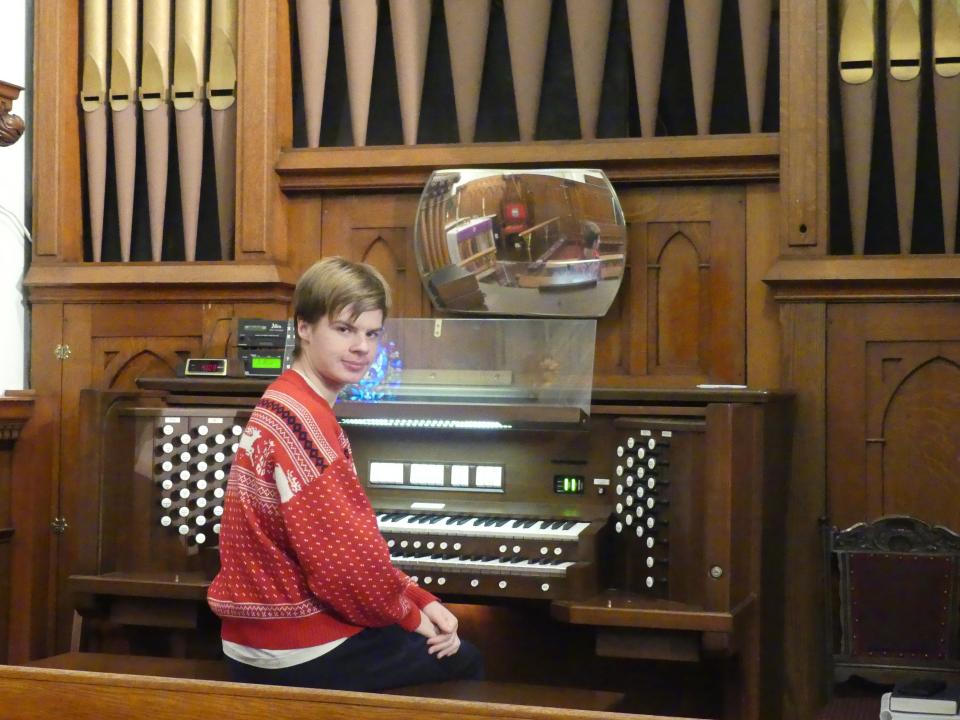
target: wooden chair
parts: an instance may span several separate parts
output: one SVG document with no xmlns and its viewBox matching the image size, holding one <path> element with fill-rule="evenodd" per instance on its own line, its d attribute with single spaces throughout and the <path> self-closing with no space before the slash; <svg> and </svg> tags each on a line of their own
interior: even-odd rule
<svg viewBox="0 0 960 720">
<path fill-rule="evenodd" d="M 885 689 L 884 684 L 926 676 L 960 683 L 960 612 L 960 536 L 943 526 L 932 526 L 908 516 L 887 516 L 870 523 L 859 523 L 843 530 L 823 524 L 826 575 L 826 643 L 829 672 L 827 696 L 834 699 L 836 685 L 856 677 L 879 685 L 854 684 L 853 695 L 860 695 L 870 712 L 879 712 L 879 697 Z M 849 718 L 851 697 L 839 697 L 832 700 L 820 718 L 841 717 L 831 714 L 830 707 L 842 702 Z"/>
</svg>

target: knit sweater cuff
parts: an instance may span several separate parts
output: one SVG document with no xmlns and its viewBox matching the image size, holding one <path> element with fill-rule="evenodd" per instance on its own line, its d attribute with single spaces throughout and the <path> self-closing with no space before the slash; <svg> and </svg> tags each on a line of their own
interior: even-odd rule
<svg viewBox="0 0 960 720">
<path fill-rule="evenodd" d="M 410 583 L 406 587 L 404 592 L 407 598 L 413 602 L 420 610 L 433 601 L 438 601 L 437 597 L 414 583 Z"/>
<path fill-rule="evenodd" d="M 398 623 L 403 629 L 409 632 L 413 632 L 419 627 L 421 619 L 421 611 L 419 607 L 413 605 L 407 613 Z"/>
</svg>

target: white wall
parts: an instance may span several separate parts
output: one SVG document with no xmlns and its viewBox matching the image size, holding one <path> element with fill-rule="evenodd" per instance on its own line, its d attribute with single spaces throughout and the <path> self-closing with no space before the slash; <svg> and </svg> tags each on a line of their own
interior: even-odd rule
<svg viewBox="0 0 960 720">
<path fill-rule="evenodd" d="M 16 222 L 3 211 L 8 211 L 24 222 L 25 193 L 30 192 L 30 184 L 25 175 L 25 155 L 30 127 L 25 134 L 15 145 L 0 149 L 0 331 L 2 335 L 2 349 L 0 353 L 0 393 L 6 389 L 20 389 L 24 387 L 24 309 L 19 286 L 23 272 L 24 240 Z M 26 18 L 26 0 L 3 0 L 3 20 L 0 24 L 0 80 L 25 86 Z M 25 90 L 14 104 L 13 112 L 23 118 L 31 98 Z"/>
</svg>

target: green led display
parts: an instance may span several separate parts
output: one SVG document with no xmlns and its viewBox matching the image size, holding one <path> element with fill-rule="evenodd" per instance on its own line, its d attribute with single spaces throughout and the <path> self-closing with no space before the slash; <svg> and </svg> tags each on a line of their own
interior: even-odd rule
<svg viewBox="0 0 960 720">
<path fill-rule="evenodd" d="M 253 369 L 280 369 L 282 366 L 282 359 L 279 357 L 253 357 L 251 360 L 251 365 Z"/>
<path fill-rule="evenodd" d="M 584 489 L 584 477 L 579 475 L 554 475 L 554 492 L 557 494 L 582 494 Z"/>
</svg>

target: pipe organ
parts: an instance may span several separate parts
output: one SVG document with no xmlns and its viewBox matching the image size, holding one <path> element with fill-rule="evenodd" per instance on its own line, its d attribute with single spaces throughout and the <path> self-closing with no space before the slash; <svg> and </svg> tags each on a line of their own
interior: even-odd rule
<svg viewBox="0 0 960 720">
<path fill-rule="evenodd" d="M 523 601 L 522 612 L 555 626 L 551 632 L 586 631 L 596 633 L 595 654 L 640 664 L 646 660 L 721 661 L 740 668 L 740 679 L 723 702 L 737 708 L 737 717 L 757 717 L 758 698 L 772 687 L 759 669 L 776 646 L 780 628 L 776 609 L 782 581 L 778 539 L 782 516 L 782 483 L 790 425 L 788 397 L 746 390 L 636 391 L 597 391 L 589 418 L 575 407 L 531 408 L 504 402 L 464 409 L 448 402 L 390 404 L 388 423 L 380 403 L 340 402 L 337 407 L 359 471 L 396 565 L 443 599 L 485 609 Z M 141 380 L 141 392 L 84 390 L 81 410 L 90 453 L 85 492 L 98 499 L 99 509 L 77 527 L 90 551 L 78 559 L 69 581 L 83 622 L 80 645 L 109 650 L 129 625 L 152 627 L 152 633 L 179 632 L 179 647 L 205 647 L 214 654 L 217 635 L 205 608 L 205 591 L 217 568 L 217 531 L 225 480 L 246 417 L 264 387 L 262 380 Z M 498 635 L 496 627 L 484 627 L 477 643 Z M 578 683 L 601 681 L 588 675 Z"/>
<path fill-rule="evenodd" d="M 126 0 L 83 0 L 82 82 L 79 96 L 83 122 L 90 249 L 89 257 L 96 263 L 104 259 L 104 247 L 113 260 L 112 238 L 120 244 L 115 259 L 160 261 L 163 257 L 197 260 L 198 234 L 219 237 L 219 259 L 232 260 L 235 203 L 236 147 L 237 0 L 144 0 L 143 4 Z M 180 168 L 176 183 L 167 185 L 172 136 L 176 153 L 175 167 Z M 200 207 L 205 185 L 217 200 Z M 205 160 L 204 148 L 209 137 L 214 157 Z M 112 167 L 108 167 L 108 137 L 113 143 Z M 179 215 L 167 215 L 168 204 L 179 208 Z M 175 121 L 175 136 L 170 135 L 171 108 Z M 205 117 L 210 117 L 211 132 L 205 131 Z M 106 214 L 115 205 L 116 220 Z M 106 108 L 108 101 L 112 111 L 108 119 Z M 142 111 L 142 132 L 137 120 Z M 142 161 L 137 147 L 143 147 Z M 108 43 L 108 16 L 111 30 Z"/>
<path fill-rule="evenodd" d="M 956 248 L 958 184 L 960 177 L 960 136 L 958 129 L 957 51 L 960 34 L 960 5 L 954 0 L 936 0 L 931 4 L 914 0 L 843 0 L 831 7 L 836 68 L 829 77 L 836 91 L 831 98 L 831 182 L 839 187 L 831 196 L 831 250 L 837 254 L 881 254 L 954 253 Z"/>
<path fill-rule="evenodd" d="M 629 120 L 637 129 L 618 136 L 724 132 L 762 132 L 773 11 L 770 0 L 740 0 L 729 23 L 721 24 L 722 0 L 677 1 L 671 14 L 669 0 L 619 2 L 571 0 L 506 0 L 502 3 L 422 0 L 388 3 L 367 0 L 336 4 L 326 0 L 299 0 L 294 28 L 299 48 L 299 81 L 295 88 L 302 111 L 302 145 L 311 148 L 333 144 L 366 145 L 370 140 L 372 116 L 394 102 L 391 87 L 396 82 L 401 130 L 391 142 L 408 145 L 435 142 L 475 143 L 479 111 L 516 116 L 516 129 L 499 128 L 490 140 L 536 141 L 549 135 L 538 127 L 544 102 L 548 115 L 556 115 L 557 105 L 573 108 L 572 138 L 596 139 L 605 75 L 622 75 L 628 85 L 631 66 L 637 76 L 625 96 L 636 94 L 639 114 Z M 655 128 L 661 95 L 661 72 L 668 40 L 677 46 L 671 57 L 690 66 L 689 87 L 675 88 L 692 106 L 689 131 L 663 124 L 658 134 Z M 738 128 L 714 129 L 711 123 L 718 77 L 727 85 L 727 76 L 735 76 Z M 442 129 L 443 140 L 418 138 L 418 122 L 449 111 L 437 104 L 454 104 L 452 127 Z M 377 45 L 392 38 L 395 63 L 386 71 L 394 75 L 374 82 L 376 57 L 383 51 Z M 505 102 L 513 107 L 477 108 L 484 84 L 501 84 L 509 88 L 494 105 Z M 622 67 L 607 64 L 607 49 L 626 39 L 631 44 Z M 350 137 L 329 125 L 341 121 L 345 84 L 349 98 Z M 451 84 L 452 96 L 425 98 L 425 87 Z M 546 98 L 545 91 L 557 83 L 565 85 L 561 95 Z M 737 38 L 721 38 L 721 26 L 732 30 L 738 24 Z M 331 57 L 331 48 L 343 49 L 343 64 Z M 493 65 L 500 53 L 510 56 L 508 63 Z M 563 74 L 568 62 L 574 76 L 569 84 Z M 629 27 L 621 41 L 617 24 Z M 377 31 L 389 22 L 390 32 Z"/>
</svg>

